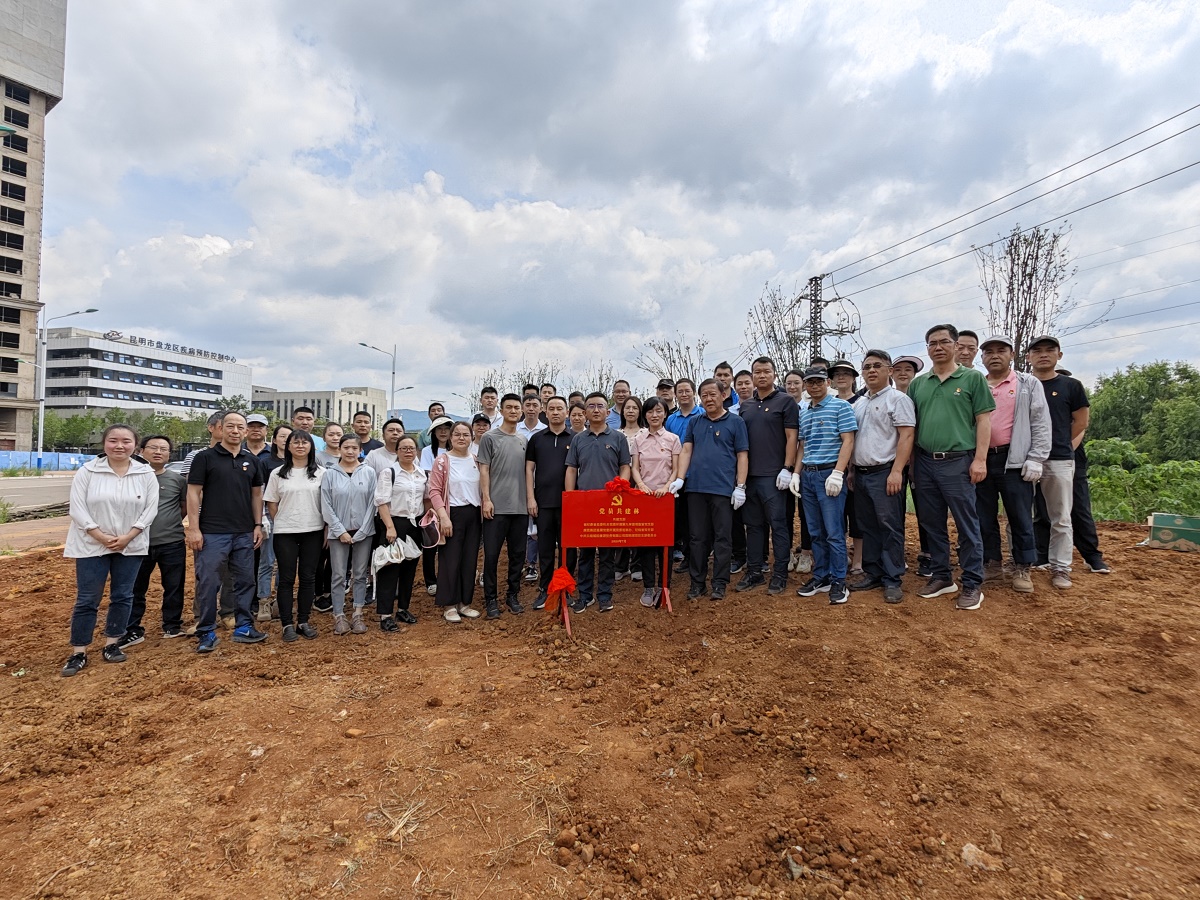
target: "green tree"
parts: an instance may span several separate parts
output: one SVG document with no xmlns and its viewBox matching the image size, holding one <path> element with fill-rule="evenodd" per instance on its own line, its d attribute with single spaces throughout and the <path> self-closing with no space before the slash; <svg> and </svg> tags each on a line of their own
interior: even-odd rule
<svg viewBox="0 0 1200 900">
<path fill-rule="evenodd" d="M 1171 400 L 1159 400 L 1154 403 L 1143 434 L 1138 438 L 1137 445 L 1156 462 L 1171 460 L 1188 460 L 1200 458 L 1200 400 L 1190 395 Z"/>
<path fill-rule="evenodd" d="M 251 410 L 251 403 L 241 394 L 228 397 L 221 397 L 217 402 L 217 408 L 221 410 L 234 411 L 247 415 Z"/>
<path fill-rule="evenodd" d="M 1139 439 L 1150 429 L 1152 420 L 1167 416 L 1167 407 L 1158 406 L 1159 401 L 1171 402 L 1183 398 L 1200 401 L 1200 371 L 1186 362 L 1170 363 L 1162 360 L 1143 365 L 1130 365 L 1124 370 L 1100 376 L 1091 398 L 1091 417 L 1088 436 L 1093 439 L 1118 438 L 1137 441 L 1144 451 L 1151 452 Z M 1187 415 L 1172 413 L 1172 420 L 1178 420 L 1176 430 L 1181 434 L 1187 432 Z M 1194 443 L 1193 448 L 1183 457 L 1160 456 L 1154 452 L 1155 458 L 1195 458 L 1200 452 Z"/>
</svg>

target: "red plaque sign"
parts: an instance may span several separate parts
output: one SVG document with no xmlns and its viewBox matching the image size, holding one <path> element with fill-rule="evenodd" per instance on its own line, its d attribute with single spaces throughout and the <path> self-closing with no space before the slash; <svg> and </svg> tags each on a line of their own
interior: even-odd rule
<svg viewBox="0 0 1200 900">
<path fill-rule="evenodd" d="M 674 544 L 674 519 L 675 497 L 669 493 L 660 498 L 635 490 L 619 491 L 594 490 L 564 492 L 563 497 L 561 543 L 563 547 L 585 548 L 648 547 L 666 547 Z"/>
</svg>

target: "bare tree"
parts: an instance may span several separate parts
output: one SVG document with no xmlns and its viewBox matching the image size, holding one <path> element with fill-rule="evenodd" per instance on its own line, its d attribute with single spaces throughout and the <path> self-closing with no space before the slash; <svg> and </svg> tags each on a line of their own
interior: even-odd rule
<svg viewBox="0 0 1200 900">
<path fill-rule="evenodd" d="M 1066 285 L 1077 273 L 1069 247 L 1070 226 L 1066 221 L 1056 229 L 1038 227 L 1024 232 L 1018 223 L 1008 236 L 975 250 L 981 285 L 987 298 L 987 308 L 983 309 L 990 333 L 1009 335 L 1016 345 L 1019 365 L 1024 368 L 1024 350 L 1035 335 L 1057 333 L 1077 304 Z M 1107 311 L 1083 328 L 1099 323 Z"/>
<path fill-rule="evenodd" d="M 745 333 L 744 358 L 751 359 L 760 356 L 768 356 L 774 361 L 779 372 L 802 367 L 808 356 L 807 313 L 803 307 L 808 295 L 799 293 L 789 297 L 785 296 L 781 287 L 766 284 L 758 301 L 749 311 Z"/>
<path fill-rule="evenodd" d="M 633 365 L 638 369 L 652 376 L 656 380 L 664 378 L 675 380 L 686 377 L 698 383 L 711 374 L 706 368 L 704 354 L 709 341 L 702 337 L 691 343 L 679 332 L 674 337 L 653 339 L 647 341 L 644 349 L 640 350 L 632 360 Z"/>
<path fill-rule="evenodd" d="M 471 395 L 469 399 L 472 414 L 481 408 L 479 394 L 483 387 L 492 386 L 501 394 L 514 393 L 520 395 L 523 385 L 530 383 L 540 385 L 547 382 L 552 383 L 561 388 L 560 379 L 563 374 L 563 364 L 557 360 L 552 360 L 529 363 L 523 358 L 516 369 L 510 371 L 504 361 L 497 367 L 487 370 L 482 377 L 476 377 L 473 382 Z"/>
</svg>

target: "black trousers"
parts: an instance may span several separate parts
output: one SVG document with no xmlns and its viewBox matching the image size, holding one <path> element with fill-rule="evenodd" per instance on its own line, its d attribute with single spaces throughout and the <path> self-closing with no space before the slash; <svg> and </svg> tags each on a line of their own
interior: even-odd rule
<svg viewBox="0 0 1200 900">
<path fill-rule="evenodd" d="M 875 472 L 865 473 L 858 469 L 854 475 L 856 487 L 853 497 L 856 508 L 856 519 L 863 531 L 863 570 L 868 577 L 881 580 L 885 586 L 900 586 L 905 570 L 904 541 L 905 509 L 905 494 L 903 488 L 895 495 L 887 495 L 887 480 L 890 472 L 889 468 Z"/>
<path fill-rule="evenodd" d="M 324 530 L 301 533 L 273 534 L 273 544 L 278 565 L 278 588 L 277 595 L 281 625 L 286 626 L 293 624 L 293 599 L 296 605 L 296 624 L 308 623 L 316 588 L 317 574 L 324 542 Z"/>
<path fill-rule="evenodd" d="M 432 586 L 437 584 L 437 566 L 438 550 L 437 547 L 423 550 L 422 555 L 422 569 L 424 581 L 427 586 Z M 421 539 L 419 535 L 413 538 L 418 546 L 421 547 Z"/>
<path fill-rule="evenodd" d="M 1007 469 L 1008 453 L 1007 448 L 987 454 L 987 477 L 976 485 L 976 502 L 985 562 L 999 562 L 1003 559 L 999 518 L 999 507 L 1002 500 L 1010 532 L 1012 558 L 1017 565 L 1028 566 L 1034 564 L 1035 558 L 1033 520 L 1034 488 L 1032 483 L 1024 481 L 1019 468 Z"/>
<path fill-rule="evenodd" d="M 507 588 L 506 599 L 516 599 L 519 594 L 526 558 L 526 541 L 528 526 L 528 514 L 497 514 L 492 518 L 482 520 L 482 536 L 484 552 L 483 582 L 485 603 L 490 605 L 498 602 L 498 564 L 502 547 L 507 543 Z"/>
<path fill-rule="evenodd" d="M 561 541 L 562 508 L 549 508 L 539 505 L 536 520 L 538 536 L 539 585 L 541 592 L 546 593 L 556 565 L 556 548 L 558 552 L 558 565 L 565 565 L 574 574 L 577 558 L 577 550 L 573 548 L 567 549 L 564 554 L 560 545 Z"/>
<path fill-rule="evenodd" d="M 690 563 L 690 576 L 693 587 L 704 588 L 708 575 L 708 562 L 710 551 L 713 558 L 712 587 L 727 585 L 731 574 L 732 532 L 733 511 L 729 496 L 690 492 L 686 494 L 688 502 L 689 524 L 691 532 Z"/>
<path fill-rule="evenodd" d="M 186 570 L 186 544 L 182 541 L 149 547 L 148 553 L 143 559 L 134 584 L 132 604 L 127 630 L 141 626 L 146 607 L 146 595 L 154 569 L 158 566 L 163 591 L 162 620 L 164 630 L 170 627 L 181 627 L 184 598 L 184 586 Z"/>
<path fill-rule="evenodd" d="M 449 507 L 452 534 L 439 549 L 439 568 L 440 580 L 435 603 L 440 607 L 446 607 L 471 604 L 473 598 L 481 536 L 481 507 L 471 505 Z"/>
<path fill-rule="evenodd" d="M 689 515 L 689 505 L 686 492 L 676 495 L 675 506 L 675 548 L 682 551 L 685 560 L 689 559 L 691 543 Z"/>
<path fill-rule="evenodd" d="M 376 578 L 376 608 L 380 616 L 391 616 L 396 609 L 409 610 L 418 559 L 410 559 L 397 564 L 385 566 L 378 571 Z M 399 541 L 409 537 L 420 547 L 421 531 L 405 516 L 391 518 Z"/>
<path fill-rule="evenodd" d="M 658 547 L 644 547 L 633 549 L 640 561 L 640 569 L 643 575 L 643 589 L 651 589 L 665 587 L 670 587 L 670 579 L 671 569 L 669 565 L 664 569 L 663 564 L 665 551 L 670 548 Z"/>
</svg>

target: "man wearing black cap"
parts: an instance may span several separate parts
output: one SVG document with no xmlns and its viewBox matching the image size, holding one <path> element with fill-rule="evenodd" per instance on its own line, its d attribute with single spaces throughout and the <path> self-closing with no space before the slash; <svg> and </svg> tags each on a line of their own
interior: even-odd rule
<svg viewBox="0 0 1200 900">
<path fill-rule="evenodd" d="M 952 324 L 939 324 L 928 329 L 925 336 L 932 371 L 914 378 L 907 392 L 917 411 L 917 455 L 914 473 L 915 490 L 919 496 L 918 514 L 925 522 L 930 542 L 932 576 L 918 595 L 926 599 L 955 593 L 960 590 L 951 577 L 947 513 L 952 514 L 959 534 L 963 585 L 955 604 L 959 610 L 976 610 L 982 605 L 983 556 L 974 485 L 986 478 L 991 425 L 990 419 L 995 403 L 983 374 L 963 366 L 956 359 L 958 331 Z"/>
<path fill-rule="evenodd" d="M 1035 495 L 1035 509 L 1039 518 L 1049 523 L 1050 534 L 1048 556 L 1052 586 L 1063 591 L 1073 586 L 1070 577 L 1073 548 L 1072 510 L 1074 489 L 1075 450 L 1081 445 L 1089 422 L 1090 404 L 1082 384 L 1072 377 L 1060 375 L 1055 369 L 1062 357 L 1061 345 L 1058 339 L 1049 335 L 1041 335 L 1031 340 L 1026 356 L 1033 373 L 1041 383 L 1049 409 L 1051 425 L 1051 448 Z"/>
<path fill-rule="evenodd" d="M 675 382 L 668 378 L 659 378 L 658 385 L 654 390 L 654 394 L 667 408 L 667 414 L 668 416 L 675 411 Z"/>
<path fill-rule="evenodd" d="M 1001 531 L 999 520 L 999 505 L 1002 500 L 1010 531 L 1012 556 L 1015 566 L 1012 579 L 1013 590 L 1030 594 L 1034 590 L 1029 570 L 1035 561 L 1035 552 L 1032 513 L 1035 482 L 1042 476 L 1044 463 L 1050 451 L 1050 417 L 1041 385 L 1035 376 L 1015 371 L 1012 366 L 1015 350 L 1012 339 L 1004 334 L 986 338 L 981 347 L 987 382 L 995 401 L 987 460 L 987 477 L 976 485 L 976 498 L 984 550 L 984 581 L 1001 577 L 1002 572 Z"/>
</svg>

